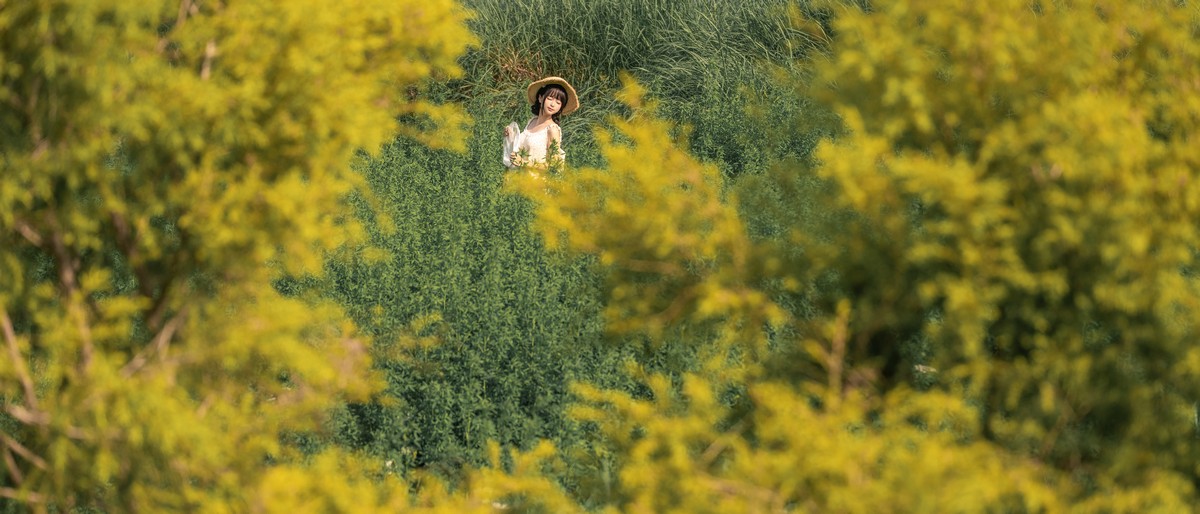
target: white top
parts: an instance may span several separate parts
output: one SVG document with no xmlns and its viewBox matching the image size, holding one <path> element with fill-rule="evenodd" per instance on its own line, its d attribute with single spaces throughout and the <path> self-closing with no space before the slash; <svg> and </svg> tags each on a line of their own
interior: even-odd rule
<svg viewBox="0 0 1200 514">
<path fill-rule="evenodd" d="M 513 152 L 526 154 L 530 162 L 537 164 L 546 164 L 547 156 L 551 139 L 550 132 L 551 127 L 558 127 L 551 122 L 536 130 L 531 130 L 530 125 L 537 119 L 531 119 L 517 136 L 510 147 L 506 141 L 506 152 Z M 557 151 L 557 156 L 560 161 L 565 160 L 565 151 L 561 145 L 561 136 Z M 505 157 L 505 165 L 512 166 L 507 153 Z"/>
</svg>

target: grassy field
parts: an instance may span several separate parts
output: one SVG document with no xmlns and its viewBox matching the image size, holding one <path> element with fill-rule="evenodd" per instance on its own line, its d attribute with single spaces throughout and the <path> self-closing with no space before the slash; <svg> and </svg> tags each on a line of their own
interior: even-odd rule
<svg viewBox="0 0 1200 514">
<path fill-rule="evenodd" d="M 584 108 L 562 121 L 570 166 L 603 166 L 592 132 L 626 113 L 614 98 L 624 72 L 644 84 L 659 103 L 660 115 L 677 123 L 693 154 L 718 166 L 733 185 L 738 176 L 763 175 L 774 162 L 807 158 L 822 130 L 797 131 L 786 123 L 811 106 L 790 86 L 778 87 L 778 75 L 802 76 L 808 56 L 817 46 L 811 35 L 793 26 L 786 2 L 778 0 L 700 2 L 646 2 L 627 0 L 504 3 L 491 0 L 472 0 L 465 4 L 476 13 L 469 25 L 481 41 L 461 61 L 466 75 L 434 91 L 444 99 L 462 103 L 475 121 L 465 154 L 431 150 L 401 138 L 359 167 L 395 227 L 385 230 L 367 215 L 373 244 L 388 254 L 381 262 L 331 261 L 329 280 L 319 286 L 343 305 L 382 344 L 399 336 L 415 320 L 439 316 L 428 330 L 443 342 L 433 350 L 378 363 L 389 379 L 389 394 L 399 402 L 349 406 L 337 417 L 339 440 L 352 447 L 363 448 L 407 467 L 434 469 L 452 475 L 464 463 L 477 463 L 487 439 L 520 448 L 544 437 L 565 448 L 587 441 L 588 430 L 565 419 L 569 382 L 578 381 L 636 391 L 638 387 L 620 369 L 631 358 L 653 369 L 676 373 L 693 366 L 690 351 L 679 345 L 643 345 L 635 341 L 614 341 L 604 335 L 596 263 L 548 252 L 527 226 L 531 218 L 528 200 L 501 191 L 500 128 L 509 121 L 529 118 L 523 90 L 528 82 L 549 74 L 567 77 L 579 91 Z"/>
<path fill-rule="evenodd" d="M 613 96 L 620 86 L 620 74 L 627 73 L 649 89 L 652 96 L 661 101 L 661 115 L 691 129 L 690 150 L 699 157 L 718 163 L 727 174 L 764 170 L 771 156 L 804 155 L 813 147 L 812 132 L 782 135 L 786 122 L 812 106 L 800 103 L 789 78 L 802 77 L 813 51 L 822 47 L 825 28 L 811 21 L 797 26 L 800 13 L 819 19 L 828 18 L 817 10 L 795 7 L 808 5 L 776 0 L 697 2 L 638 2 L 623 0 L 506 3 L 492 0 L 471 0 L 464 4 L 476 13 L 469 25 L 480 38 L 480 45 L 461 60 L 467 75 L 455 84 L 460 99 L 467 101 L 478 124 L 498 124 L 500 120 L 528 118 L 523 96 L 525 84 L 551 74 L 568 78 L 579 92 L 584 108 L 564 120 L 564 132 L 579 166 L 592 163 L 587 152 L 592 127 L 604 126 L 607 117 L 622 110 Z M 747 117 L 747 108 L 755 108 L 763 117 Z"/>
</svg>

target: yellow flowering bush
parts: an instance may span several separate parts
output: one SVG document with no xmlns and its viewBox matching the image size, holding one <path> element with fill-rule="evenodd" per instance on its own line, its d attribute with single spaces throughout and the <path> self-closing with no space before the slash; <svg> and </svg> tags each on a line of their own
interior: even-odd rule
<svg viewBox="0 0 1200 514">
<path fill-rule="evenodd" d="M 674 149 L 667 126 L 647 115 L 616 124 L 629 145 L 601 134 L 608 170 L 573 170 L 546 186 L 514 185 L 539 201 L 538 225 L 548 240 L 570 250 L 596 254 L 607 267 L 610 329 L 657 334 L 676 323 L 719 319 L 733 344 L 751 348 L 768 338 L 759 329 L 782 324 L 795 330 L 775 333 L 778 350 L 739 355 L 736 365 L 764 371 L 711 378 L 647 376 L 652 400 L 581 385 L 579 418 L 602 426 L 606 435 L 598 460 L 616 463 L 605 502 L 619 512 L 799 511 L 1023 511 L 1176 512 L 1191 509 L 1200 479 L 1197 410 L 1200 392 L 1200 351 L 1194 343 L 1200 317 L 1200 224 L 1200 145 L 1194 145 L 1200 114 L 1199 19 L 1194 9 L 1171 2 L 882 1 L 868 9 L 838 8 L 829 54 L 814 64 L 814 86 L 801 90 L 824 101 L 843 121 L 846 133 L 819 146 L 812 171 L 829 187 L 804 200 L 823 205 L 824 217 L 794 226 L 783 242 L 760 243 L 749 237 L 707 168 Z M 785 313 L 757 284 L 772 280 L 805 297 L 804 312 Z M 636 88 L 627 94 L 636 110 L 641 100 Z"/>
<path fill-rule="evenodd" d="M 1200 127 L 1200 71 L 1191 65 L 1200 54 L 1196 10 L 1169 2 L 1019 2 L 947 2 L 883 2 L 870 12 L 849 12 L 838 19 L 835 51 L 819 66 L 817 91 L 845 121 L 849 134 L 819 147 L 817 172 L 837 186 L 830 208 L 852 211 L 855 222 L 829 228 L 828 238 L 798 237 L 832 256 L 813 265 L 838 272 L 854 313 L 848 330 L 878 357 L 898 360 L 905 338 L 924 338 L 941 387 L 963 387 L 977 407 L 985 436 L 1016 454 L 1029 455 L 1073 475 L 1095 493 L 1173 485 L 1173 493 L 1191 497 L 1196 476 L 1200 351 L 1193 343 L 1200 327 L 1200 286 L 1195 275 L 1200 238 L 1200 147 L 1191 143 Z M 913 367 L 897 367 L 902 379 Z"/>
<path fill-rule="evenodd" d="M 329 252 L 348 242 L 363 241 L 362 230 L 346 216 L 348 193 L 361 189 L 362 178 L 348 167 L 357 149 L 373 151 L 397 133 L 461 148 L 464 118 L 457 108 L 431 103 L 418 94 L 425 80 L 459 74 L 455 60 L 472 40 L 463 23 L 467 13 L 450 1 L 318 1 L 152 2 L 0 1 L 0 164 L 0 413 L 0 501 L 42 512 L 104 511 L 109 512 L 246 512 L 283 506 L 255 497 L 270 494 L 279 475 L 299 483 L 320 475 L 322 512 L 356 511 L 350 480 L 327 463 L 310 469 L 289 437 L 321 429 L 328 409 L 346 399 L 366 399 L 382 386 L 370 369 L 369 346 L 339 309 L 317 299 L 282 296 L 271 283 L 284 272 L 319 272 Z"/>
</svg>

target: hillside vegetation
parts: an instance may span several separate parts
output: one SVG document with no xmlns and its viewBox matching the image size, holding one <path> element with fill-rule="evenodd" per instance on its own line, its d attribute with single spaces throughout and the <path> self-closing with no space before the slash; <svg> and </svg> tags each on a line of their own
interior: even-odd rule
<svg viewBox="0 0 1200 514">
<path fill-rule="evenodd" d="M 0 512 L 1186 512 L 1200 499 L 1200 278 L 1200 70 L 1200 11 L 1177 2 L 731 1 L 412 2 L 171 4 L 152 9 L 118 2 L 0 3 L 0 99 L 15 108 L 0 112 L 0 337 Z M 577 88 L 584 108 L 562 120 L 568 165 L 541 176 L 500 166 L 501 127 L 529 117 L 524 85 L 547 74 L 567 77 Z"/>
</svg>

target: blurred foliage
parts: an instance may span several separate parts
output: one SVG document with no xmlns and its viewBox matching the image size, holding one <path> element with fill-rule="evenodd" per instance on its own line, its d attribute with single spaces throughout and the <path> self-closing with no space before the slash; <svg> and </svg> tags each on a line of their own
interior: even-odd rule
<svg viewBox="0 0 1200 514">
<path fill-rule="evenodd" d="M 643 375 L 653 391 L 653 401 L 582 385 L 577 416 L 600 426 L 606 437 L 592 450 L 608 456 L 613 476 L 593 498 L 622 511 L 755 511 L 1185 511 L 1196 501 L 1200 357 L 1194 342 L 1200 295 L 1196 278 L 1200 168 L 1193 134 L 1200 119 L 1195 62 L 1200 21 L 1194 9 L 1168 2 L 947 3 L 893 2 L 837 14 L 830 54 L 816 64 L 813 84 L 797 83 L 799 93 L 819 98 L 845 123 L 845 133 L 820 145 L 812 163 L 800 161 L 739 184 L 730 201 L 749 209 L 757 237 L 750 245 L 718 216 L 697 225 L 693 220 L 725 209 L 706 187 L 688 179 L 701 164 L 662 149 L 668 126 L 636 116 L 622 127 L 628 144 L 600 137 L 609 168 L 570 170 L 546 183 L 523 177 L 514 186 L 540 202 L 538 226 L 567 250 L 598 254 L 614 284 L 606 289 L 608 312 L 657 314 L 648 318 L 620 314 L 616 329 L 659 330 L 666 305 L 734 285 L 770 291 L 769 302 L 742 302 L 722 313 L 736 344 L 757 344 L 750 319 L 773 319 L 775 307 L 790 311 L 789 326 L 765 331 L 779 350 L 759 362 L 742 352 L 728 364 L 753 370 L 702 379 Z M 731 389 L 747 391 L 743 401 L 715 401 Z M 659 237 L 682 243 L 683 249 L 655 242 Z M 750 255 L 757 265 L 730 265 Z M 680 312 L 705 317 L 698 305 Z M 638 88 L 624 95 L 638 105 Z"/>
<path fill-rule="evenodd" d="M 747 404 L 738 410 L 723 406 L 714 393 L 716 383 L 695 375 L 686 376 L 680 392 L 675 392 L 663 375 L 646 376 L 656 393 L 654 401 L 639 401 L 621 393 L 582 386 L 577 390 L 584 403 L 572 412 L 580 418 L 603 425 L 606 445 L 601 451 L 619 456 L 618 486 L 612 487 L 604 502 L 621 512 L 932 512 L 1053 511 L 1062 509 L 1061 480 L 1029 459 L 999 451 L 979 438 L 970 408 L 958 396 L 895 390 L 882 399 L 857 392 L 823 394 L 813 390 L 801 394 L 784 383 L 756 382 L 749 388 Z"/>
<path fill-rule="evenodd" d="M 843 2 L 468 2 L 473 18 L 448 3 L 263 4 L 132 7 L 107 3 L 17 5 L 0 1 L 2 100 L 18 108 L 0 112 L 4 190 L 0 191 L 0 319 L 8 359 L 0 361 L 0 495 L 9 511 L 34 511 L 815 512 L 1181 512 L 1197 501 L 1198 287 L 1200 148 L 1193 144 L 1200 115 L 1200 18 L 1193 7 L 1161 1 Z M 550 73 L 570 78 L 585 106 L 563 123 L 568 165 L 547 174 L 501 171 L 500 127 L 525 117 L 524 83 Z M 447 101 L 461 101 L 476 124 L 469 128 Z"/>
<path fill-rule="evenodd" d="M 1196 346 L 1200 285 L 1194 275 L 1200 240 L 1200 148 L 1193 143 L 1200 125 L 1200 71 L 1190 65 L 1200 54 L 1198 11 L 1172 2 L 1053 2 L 1032 9 L 1023 1 L 979 5 L 953 2 L 881 5 L 871 14 L 852 13 L 838 20 L 837 50 L 821 68 L 817 91 L 846 122 L 849 134 L 818 148 L 819 173 L 837 186 L 829 208 L 856 212 L 854 221 L 829 227 L 825 243 L 798 233 L 797 243 L 813 246 L 812 270 L 836 270 L 841 290 L 855 314 L 848 328 L 865 357 L 903 362 L 897 342 L 916 337 L 926 339 L 940 387 L 963 387 L 978 409 L 984 435 L 1009 451 L 1034 457 L 1073 476 L 1089 493 L 1150 490 L 1169 482 L 1180 486 L 1170 492 L 1189 499 L 1198 478 L 1197 401 L 1200 397 L 1200 350 Z M 915 368 L 908 362 L 892 368 L 901 377 Z"/>
<path fill-rule="evenodd" d="M 339 308 L 317 298 L 280 296 L 271 285 L 283 272 L 318 272 L 330 249 L 365 238 L 363 228 L 345 215 L 347 196 L 364 183 L 347 165 L 356 148 L 375 149 L 397 132 L 444 146 L 457 146 L 465 119 L 459 108 L 435 105 L 417 94 L 426 80 L 459 74 L 455 59 L 473 39 L 462 24 L 466 12 L 450 2 L 148 2 L 0 1 L 0 7 L 0 224 L 0 417 L 0 497 L 13 508 L 38 512 L 277 511 L 290 507 L 272 500 L 280 476 L 321 481 L 324 510 L 369 511 L 355 496 L 353 457 L 330 455 L 313 468 L 283 439 L 286 434 L 319 430 L 330 409 L 345 399 L 365 399 L 383 387 L 379 376 L 370 372 L 367 344 Z"/>
<path fill-rule="evenodd" d="M 554 246 L 569 252 L 597 254 L 606 277 L 607 328 L 611 331 L 645 333 L 654 341 L 670 326 L 717 326 L 714 330 L 673 343 L 695 346 L 703 361 L 695 373 L 678 368 L 661 373 L 630 362 L 625 372 L 649 389 L 639 394 L 583 383 L 576 384 L 572 418 L 597 430 L 589 443 L 562 449 L 569 469 L 548 475 L 564 482 L 582 505 L 622 512 L 722 512 L 930 510 L 979 511 L 1002 507 L 1018 510 L 1059 509 L 1070 481 L 1033 459 L 1004 452 L 983 437 L 977 416 L 961 391 L 918 392 L 908 386 L 880 392 L 849 358 L 851 303 L 843 301 L 831 317 L 791 315 L 763 292 L 762 281 L 781 276 L 786 289 L 799 290 L 801 274 L 771 252 L 772 244 L 749 239 L 735 209 L 718 194 L 721 179 L 714 169 L 681 152 L 666 139 L 671 124 L 655 117 L 633 82 L 622 94 L 636 115 L 629 121 L 614 120 L 626 143 L 601 135 L 611 168 L 566 170 L 559 176 L 510 175 L 508 186 L 538 201 L 537 226 Z M 771 361 L 792 355 L 777 348 L 792 343 L 808 362 L 807 375 L 771 376 Z M 784 324 L 801 325 L 802 340 L 780 338 Z"/>
</svg>

